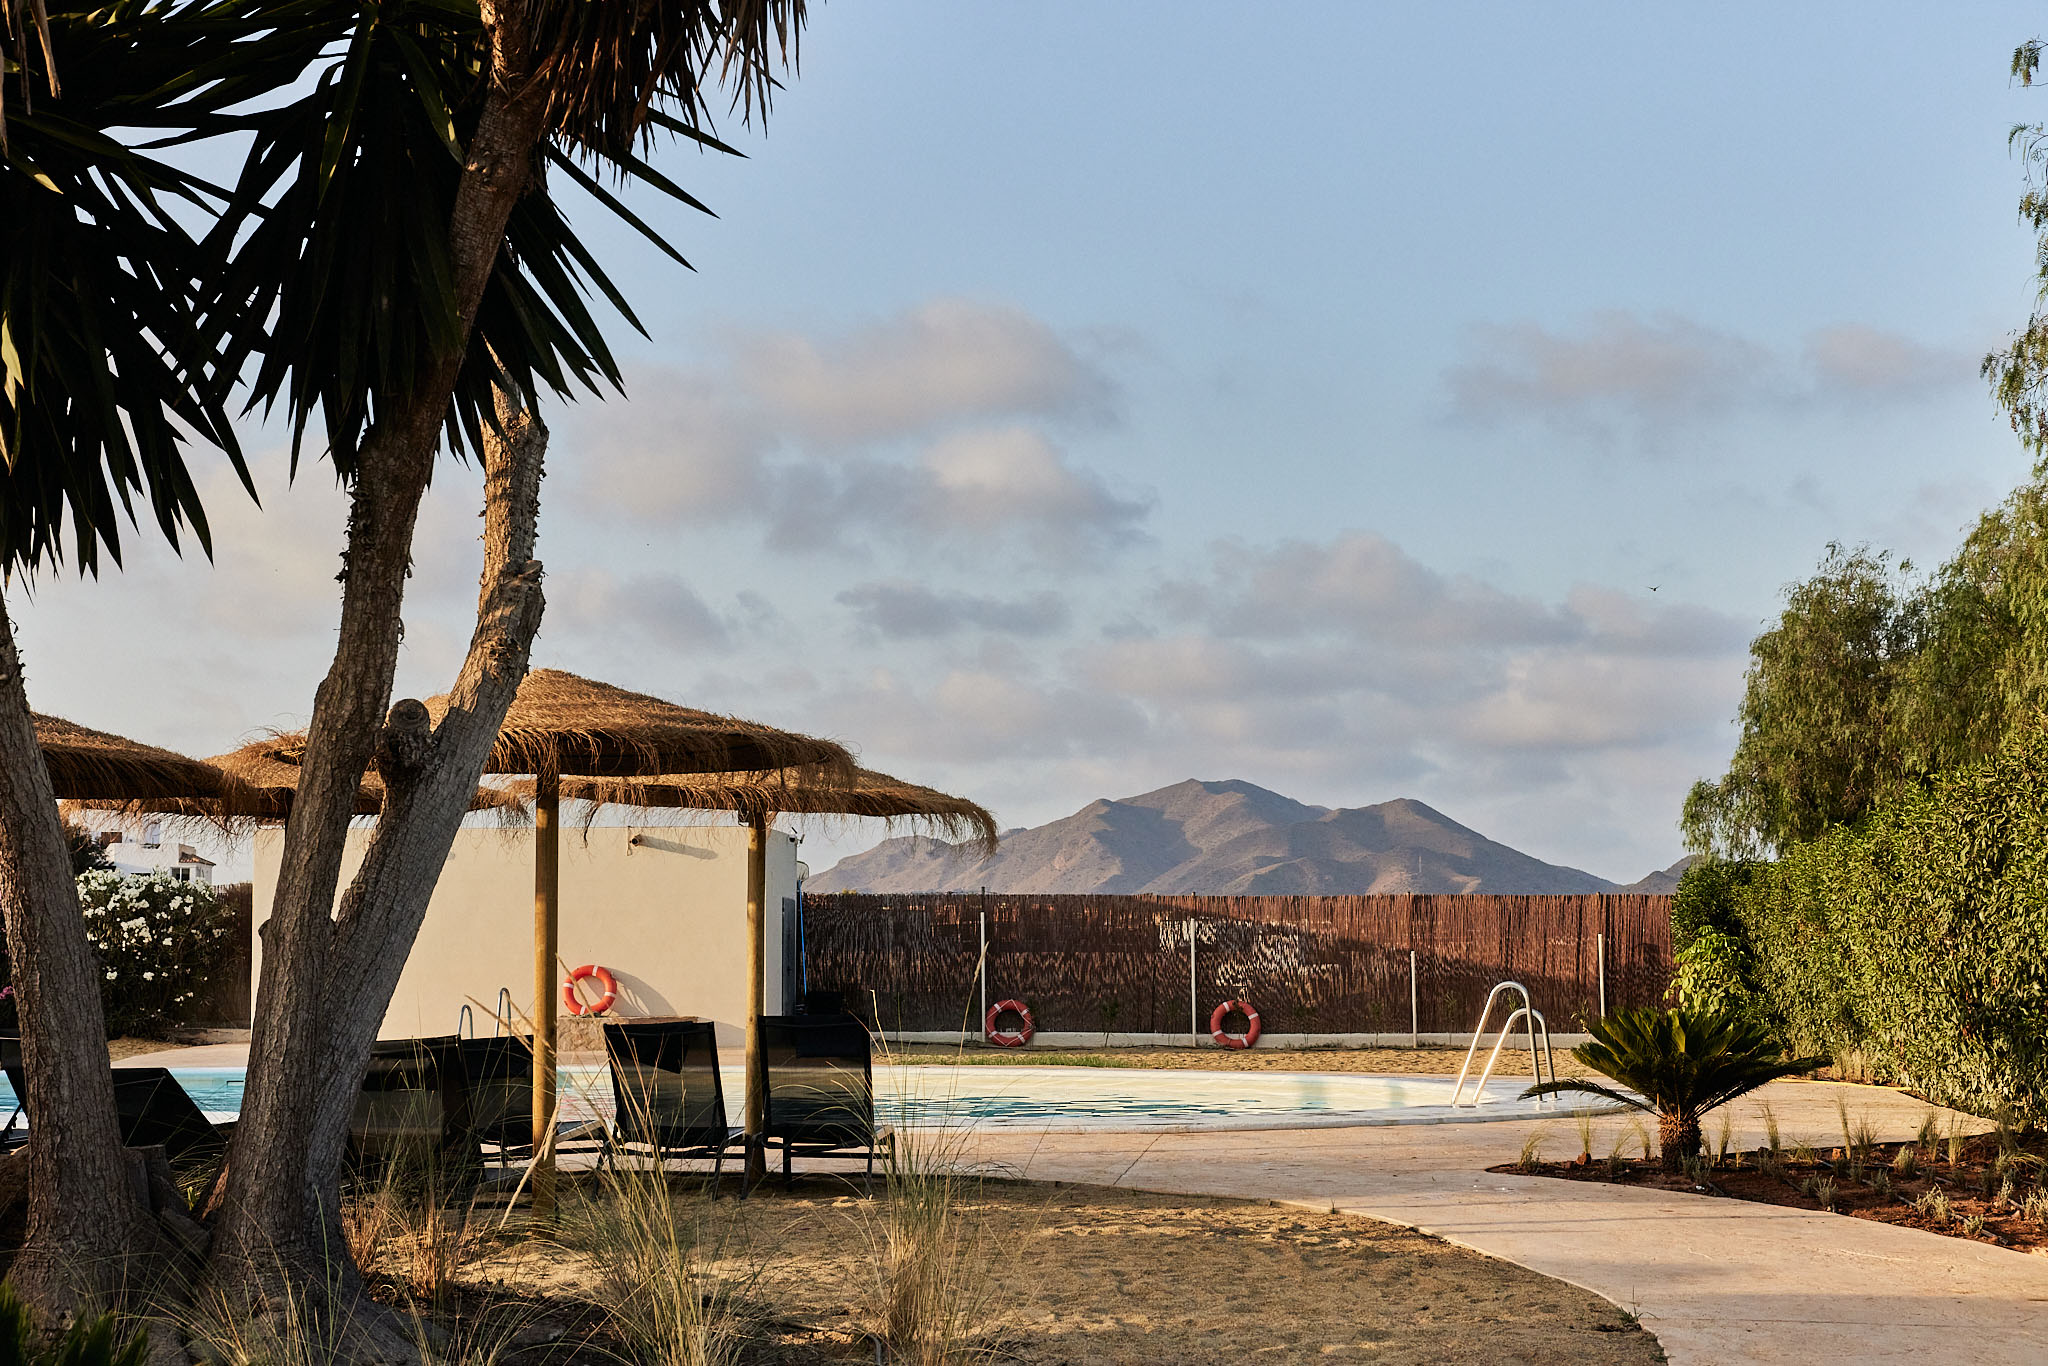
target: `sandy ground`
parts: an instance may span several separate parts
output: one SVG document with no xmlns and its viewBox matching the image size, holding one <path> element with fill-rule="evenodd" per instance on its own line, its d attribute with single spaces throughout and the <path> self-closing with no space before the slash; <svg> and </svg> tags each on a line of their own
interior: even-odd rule
<svg viewBox="0 0 2048 1366">
<path fill-rule="evenodd" d="M 122 1037 L 108 1041 L 109 1060 L 116 1062 L 132 1057 L 178 1047 L 176 1043 L 132 1037 Z"/>
<path fill-rule="evenodd" d="M 971 1064 L 1014 1065 L 1051 1065 L 1240 1071 L 1341 1072 L 1389 1075 L 1457 1075 L 1466 1058 L 1465 1048 L 1368 1048 L 1250 1049 L 1137 1047 L 1077 1050 L 1002 1049 L 944 1044 L 914 1044 L 891 1047 L 887 1061 L 915 1065 Z M 1529 1066 L 1527 1051 L 1504 1050 L 1495 1071 L 1500 1074 L 1526 1076 Z M 1563 1049 L 1554 1053 L 1560 1076 L 1585 1074 Z M 1474 1063 L 1475 1071 L 1485 1062 L 1483 1050 Z"/>
<path fill-rule="evenodd" d="M 990 1182 L 965 1202 L 972 1234 L 970 1265 L 982 1265 L 991 1362 L 1101 1366 L 1270 1362 L 1650 1363 L 1665 1360 L 1657 1342 L 1608 1301 L 1574 1287 L 1390 1224 L 1261 1203 L 1107 1190 L 1101 1187 Z M 871 1362 L 870 1318 L 885 1196 L 868 1203 L 825 1185 L 800 1183 L 791 1195 L 772 1186 L 744 1203 L 728 1200 L 711 1207 L 706 1230 L 724 1240 L 726 1272 L 753 1282 L 749 1295 L 771 1327 L 750 1362 Z M 521 1241 L 474 1267 L 471 1276 L 520 1291 L 562 1296 L 593 1272 L 581 1255 Z"/>
</svg>

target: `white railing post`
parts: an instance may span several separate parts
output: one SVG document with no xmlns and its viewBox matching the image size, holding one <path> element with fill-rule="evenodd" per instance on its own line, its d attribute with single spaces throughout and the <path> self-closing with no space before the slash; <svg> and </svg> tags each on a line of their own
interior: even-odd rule
<svg viewBox="0 0 2048 1366">
<path fill-rule="evenodd" d="M 1190 994 L 1190 1028 L 1191 1040 L 1198 1046 L 1200 1041 L 1200 1034 L 1198 1026 L 1199 1008 L 1197 993 L 1196 962 L 1197 921 L 1191 916 L 1187 922 L 1189 954 Z"/>
<path fill-rule="evenodd" d="M 1596 949 L 1598 980 L 1598 1008 L 1600 1017 L 1604 1018 L 1607 1013 L 1605 997 L 1605 976 L 1604 933 L 1597 933 L 1596 938 Z"/>
<path fill-rule="evenodd" d="M 1411 1048 L 1419 1048 L 1419 996 L 1416 952 L 1411 949 L 1410 956 L 1411 1000 Z"/>
<path fill-rule="evenodd" d="M 985 1031 L 988 1004 L 987 997 L 987 954 L 988 950 L 987 929 L 987 888 L 983 886 L 979 916 L 980 950 L 978 969 L 981 1017 Z"/>
</svg>

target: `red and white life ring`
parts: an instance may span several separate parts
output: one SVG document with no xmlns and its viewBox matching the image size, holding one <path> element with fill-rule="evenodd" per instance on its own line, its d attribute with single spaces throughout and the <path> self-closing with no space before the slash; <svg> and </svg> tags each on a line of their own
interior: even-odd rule
<svg viewBox="0 0 2048 1366">
<path fill-rule="evenodd" d="M 562 990 L 564 1007 L 574 1016 L 604 1014 L 616 1001 L 616 983 L 612 973 L 602 965 L 586 964 L 572 970 L 564 981 Z M 595 1002 L 586 1005 L 576 989 L 577 982 L 594 978 L 602 989 L 602 993 Z"/>
<path fill-rule="evenodd" d="M 1013 999 L 1005 999 L 990 1007 L 984 1021 L 985 1037 L 989 1043 L 1001 1047 L 1013 1047 L 1025 1045 L 1035 1035 L 1035 1022 L 1031 1012 L 1023 1002 Z M 998 1031 L 996 1022 L 1004 1012 L 1013 1012 L 1021 1018 L 1021 1028 L 1014 1031 Z"/>
<path fill-rule="evenodd" d="M 1209 1022 L 1212 1038 L 1218 1045 L 1234 1049 L 1244 1049 L 1255 1045 L 1261 1034 L 1261 1019 L 1257 1010 L 1249 1002 L 1238 1000 L 1226 1000 L 1215 1008 Z M 1247 1018 L 1246 1032 L 1241 1036 L 1226 1033 L 1223 1027 L 1225 1019 L 1235 1009 Z"/>
</svg>

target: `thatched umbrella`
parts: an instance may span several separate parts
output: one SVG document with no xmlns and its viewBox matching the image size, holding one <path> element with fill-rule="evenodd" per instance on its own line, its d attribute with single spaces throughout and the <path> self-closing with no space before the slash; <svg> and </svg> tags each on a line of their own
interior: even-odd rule
<svg viewBox="0 0 2048 1366">
<path fill-rule="evenodd" d="M 135 802 L 220 797 L 234 786 L 218 767 L 171 751 L 88 728 L 50 715 L 34 714 L 34 728 L 57 796 L 72 802 L 120 807 Z"/>
<path fill-rule="evenodd" d="M 937 836 L 974 841 L 992 852 L 999 833 L 994 816 L 975 802 L 869 770 L 855 769 L 850 774 L 795 771 L 767 774 L 664 775 L 646 779 L 582 779 L 563 782 L 560 794 L 598 805 L 726 811 L 737 813 L 749 828 L 748 916 L 749 926 L 748 1013 L 746 1031 L 746 1132 L 756 1140 L 765 1127 L 765 1077 L 760 1024 L 765 1008 L 765 919 L 767 827 L 777 814 L 872 818 L 918 826 Z M 758 1143 L 749 1143 L 750 1169 L 762 1159 Z"/>
<path fill-rule="evenodd" d="M 249 742 L 232 751 L 209 759 L 239 787 L 238 800 L 228 804 L 222 814 L 278 822 L 288 818 L 302 770 L 295 758 L 303 753 L 305 738 L 303 732 L 284 732 Z M 479 785 L 469 809 L 523 817 L 524 804 L 517 795 L 504 789 Z M 365 774 L 359 785 L 355 808 L 358 815 L 380 815 L 388 795 L 380 777 L 373 772 Z"/>
<path fill-rule="evenodd" d="M 522 682 L 484 767 L 487 774 L 530 775 L 536 830 L 535 894 L 534 1207 L 545 1218 L 553 1208 L 552 1128 L 556 1101 L 555 1046 L 559 903 L 559 806 L 562 776 L 609 778 L 739 771 L 754 774 L 798 768 L 845 775 L 854 768 L 851 754 L 837 743 L 679 705 L 558 670 L 536 668 Z M 427 708 L 437 725 L 450 704 L 445 695 L 427 699 Z"/>
</svg>

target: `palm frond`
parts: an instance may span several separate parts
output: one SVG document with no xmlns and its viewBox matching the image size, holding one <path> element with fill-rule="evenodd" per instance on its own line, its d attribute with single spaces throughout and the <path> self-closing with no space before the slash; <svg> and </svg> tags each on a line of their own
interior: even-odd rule
<svg viewBox="0 0 2048 1366">
<path fill-rule="evenodd" d="M 1552 1095 L 1582 1093 L 1596 1096 L 1649 1113 L 1657 1113 L 1657 1107 L 1638 1096 L 1596 1083 L 1575 1079 L 1569 1079 L 1531 1086 L 1521 1093 L 1521 1098 L 1528 1099 Z"/>
<path fill-rule="evenodd" d="M 262 58 L 311 74 L 311 84 L 288 102 L 240 116 L 250 140 L 234 197 L 207 246 L 236 260 L 215 307 L 226 314 L 269 319 L 270 336 L 245 335 L 226 362 L 255 367 L 248 406 L 283 412 L 292 430 L 295 462 L 314 428 L 344 480 L 365 434 L 436 360 L 458 350 L 464 356 L 444 426 L 454 450 L 472 449 L 495 418 L 495 385 L 506 381 L 524 397 L 618 389 L 621 373 L 590 299 L 600 297 L 634 329 L 643 330 L 622 290 L 583 242 L 545 179 L 514 208 L 500 255 L 468 333 L 454 301 L 446 231 L 463 173 L 463 154 L 486 104 L 487 33 L 473 0 L 398 0 L 359 9 L 301 0 L 300 19 L 278 25 L 254 43 Z M 716 78 L 732 46 L 769 41 L 782 53 L 803 16 L 800 0 L 756 4 L 683 0 L 647 6 L 540 0 L 523 11 L 539 53 L 531 79 L 546 91 L 549 142 L 537 150 L 536 174 L 551 166 L 674 259 L 689 264 L 661 230 L 635 213 L 599 177 L 604 170 L 706 213 L 710 210 L 636 152 L 637 135 L 652 127 L 678 130 L 719 151 L 731 150 L 694 126 L 707 116 L 697 83 Z M 774 54 L 753 50 L 736 70 L 766 70 Z"/>
<path fill-rule="evenodd" d="M 621 166 L 654 125 L 697 130 L 709 124 L 705 87 L 707 80 L 728 85 L 733 106 L 748 120 L 768 110 L 778 65 L 793 65 L 806 10 L 805 0 L 665 0 L 633 5 L 589 4 L 584 0 L 534 0 L 528 11 L 537 59 L 531 79 L 545 90 L 547 125 L 554 134 L 583 153 Z"/>
<path fill-rule="evenodd" d="M 189 234 L 176 207 L 204 212 L 216 201 L 213 186 L 122 141 L 122 130 L 208 120 L 212 93 L 190 83 L 191 68 L 224 52 L 227 42 L 197 19 L 204 5 L 187 0 L 120 0 L 100 10 L 37 17 L 72 76 L 59 92 L 49 51 L 41 74 L 18 65 L 18 85 L 37 94 L 11 115 L 0 159 L 0 571 L 55 565 L 71 558 L 82 571 L 96 572 L 102 557 L 120 563 L 122 527 L 147 511 L 174 549 L 185 535 L 210 550 L 206 517 L 185 456 L 194 441 L 220 449 L 254 496 L 225 406 L 233 374 L 213 359 L 224 349 L 221 327 L 200 304 L 217 269 Z"/>
<path fill-rule="evenodd" d="M 1694 1117 L 1780 1078 L 1807 1073 L 1826 1063 L 1822 1058 L 1787 1058 L 1764 1025 L 1735 1013 L 1635 1008 L 1586 1023 L 1592 1039 L 1572 1051 L 1576 1060 L 1641 1094 L 1658 1112 Z"/>
</svg>

